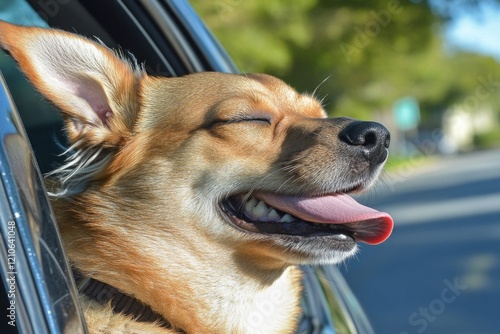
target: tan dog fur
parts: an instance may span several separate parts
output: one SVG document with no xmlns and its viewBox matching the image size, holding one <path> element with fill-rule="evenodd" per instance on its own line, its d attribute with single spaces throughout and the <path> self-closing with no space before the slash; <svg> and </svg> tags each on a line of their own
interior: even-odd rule
<svg viewBox="0 0 500 334">
<path fill-rule="evenodd" d="M 328 121 L 320 103 L 309 95 L 301 95 L 278 79 L 264 75 L 239 75 L 215 73 L 194 74 L 179 78 L 160 78 L 148 76 L 139 68 L 99 44 L 66 32 L 15 26 L 0 22 L 0 44 L 11 53 L 36 88 L 62 110 L 68 135 L 74 149 L 86 157 L 95 154 L 98 169 L 91 171 L 83 170 L 65 185 L 69 188 L 86 184 L 84 192 L 54 197 L 53 204 L 68 256 L 72 265 L 92 277 L 115 287 L 145 303 L 175 326 L 189 333 L 292 333 L 296 326 L 300 296 L 300 273 L 295 264 L 339 261 L 354 253 L 355 249 L 344 251 L 317 244 L 292 246 L 268 236 L 245 233 L 224 221 L 219 210 L 220 201 L 231 194 L 250 192 L 254 189 L 311 195 L 335 192 L 341 183 L 333 167 L 342 162 L 336 138 L 345 120 Z M 140 323 L 83 298 L 83 308 L 91 333 L 170 333 L 175 331 L 147 323 Z M 270 302 L 272 306 L 259 326 L 251 322 L 252 312 L 258 312 Z M 363 186 L 368 186 L 377 175 L 364 177 Z M 346 189 L 353 184 L 346 175 Z M 294 167 L 287 171 L 287 160 Z"/>
</svg>

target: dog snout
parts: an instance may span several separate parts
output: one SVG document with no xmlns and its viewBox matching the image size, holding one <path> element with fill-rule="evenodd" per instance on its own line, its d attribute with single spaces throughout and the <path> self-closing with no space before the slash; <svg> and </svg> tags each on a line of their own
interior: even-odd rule
<svg viewBox="0 0 500 334">
<path fill-rule="evenodd" d="M 359 152 L 372 164 L 380 164 L 386 160 L 388 153 L 388 149 L 390 142 L 390 133 L 384 126 L 379 123 L 375 122 L 354 121 L 346 126 L 339 134 L 339 139 L 353 149 Z"/>
</svg>

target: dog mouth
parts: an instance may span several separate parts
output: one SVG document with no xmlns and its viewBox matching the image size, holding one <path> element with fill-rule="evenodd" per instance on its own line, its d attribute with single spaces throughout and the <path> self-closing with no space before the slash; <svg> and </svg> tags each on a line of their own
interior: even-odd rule
<svg viewBox="0 0 500 334">
<path fill-rule="evenodd" d="M 223 210 L 233 224 L 248 232 L 270 235 L 292 236 L 308 238 L 315 237 L 335 236 L 341 240 L 351 238 L 357 241 L 373 245 L 382 243 L 390 236 L 394 224 L 392 218 L 387 213 L 378 211 L 360 204 L 351 197 L 342 193 L 324 196 L 310 197 L 287 196 L 268 193 L 255 193 L 250 196 L 236 195 L 230 197 L 221 203 Z"/>
</svg>

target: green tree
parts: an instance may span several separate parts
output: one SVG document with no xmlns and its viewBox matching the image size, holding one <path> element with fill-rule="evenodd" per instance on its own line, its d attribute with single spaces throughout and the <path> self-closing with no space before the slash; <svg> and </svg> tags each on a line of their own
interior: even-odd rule
<svg viewBox="0 0 500 334">
<path fill-rule="evenodd" d="M 441 115 L 450 105 L 462 103 L 481 85 L 480 78 L 500 78 L 498 63 L 491 58 L 447 49 L 442 40 L 442 28 L 460 10 L 477 10 L 481 2 L 473 0 L 452 0 L 447 2 L 387 0 L 300 0 L 296 1 L 232 0 L 207 1 L 191 0 L 193 5 L 229 52 L 241 70 L 245 72 L 265 72 L 279 76 L 301 91 L 315 91 L 331 114 L 340 114 L 363 118 L 373 118 L 373 112 L 388 115 L 395 100 L 405 96 L 412 96 L 419 100 L 425 122 L 432 126 L 439 122 Z M 490 98 L 480 103 L 498 104 L 495 95 L 491 94 Z"/>
</svg>

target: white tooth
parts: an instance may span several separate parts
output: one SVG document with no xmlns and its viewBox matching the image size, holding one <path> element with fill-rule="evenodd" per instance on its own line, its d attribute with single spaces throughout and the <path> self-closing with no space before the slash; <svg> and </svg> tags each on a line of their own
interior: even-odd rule
<svg viewBox="0 0 500 334">
<path fill-rule="evenodd" d="M 268 219 L 272 221 L 277 221 L 282 217 L 273 209 L 269 212 L 268 217 Z"/>
<path fill-rule="evenodd" d="M 251 213 L 253 208 L 256 206 L 257 202 L 257 200 L 256 199 L 252 197 L 246 202 L 244 208 L 246 212 Z"/>
<path fill-rule="evenodd" d="M 295 220 L 290 214 L 286 214 L 278 221 L 281 222 L 291 222 Z"/>
<path fill-rule="evenodd" d="M 267 216 L 269 209 L 265 203 L 261 201 L 252 209 L 252 214 L 258 218 L 262 218 Z"/>
</svg>

